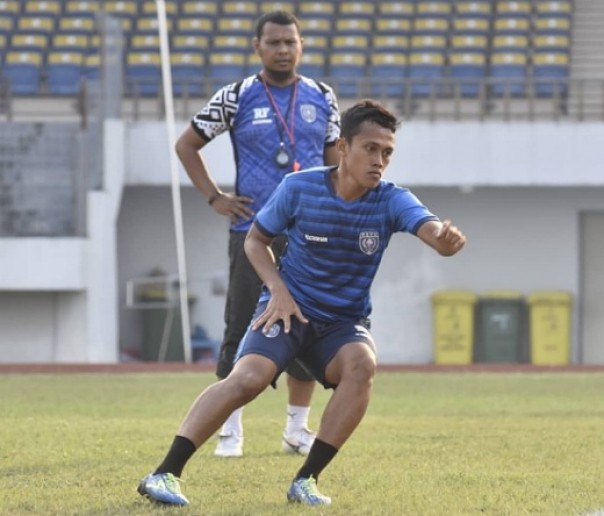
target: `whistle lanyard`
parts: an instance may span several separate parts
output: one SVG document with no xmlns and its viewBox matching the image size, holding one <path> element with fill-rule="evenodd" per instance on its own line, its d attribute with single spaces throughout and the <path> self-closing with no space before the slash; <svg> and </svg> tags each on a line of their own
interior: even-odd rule
<svg viewBox="0 0 604 516">
<path fill-rule="evenodd" d="M 285 130 L 285 134 L 287 134 L 295 160 L 295 136 L 294 132 L 295 124 L 295 105 L 297 97 L 298 78 L 295 78 L 293 90 L 285 117 L 282 114 L 263 76 L 259 75 L 265 89 L 266 94 L 270 104 L 278 120 L 278 129 L 281 140 L 281 145 L 284 146 L 283 130 Z M 289 118 L 289 126 L 285 119 Z"/>
</svg>

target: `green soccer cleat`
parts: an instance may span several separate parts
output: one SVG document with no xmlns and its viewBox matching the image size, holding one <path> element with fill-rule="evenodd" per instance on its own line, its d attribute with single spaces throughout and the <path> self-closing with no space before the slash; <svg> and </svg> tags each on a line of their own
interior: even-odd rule
<svg viewBox="0 0 604 516">
<path fill-rule="evenodd" d="M 181 493 L 180 484 L 180 479 L 176 477 L 171 473 L 160 473 L 158 474 L 151 474 L 142 479 L 137 489 L 139 494 L 148 498 L 153 501 L 164 504 L 179 506 L 185 506 L 189 504 L 188 499 Z"/>
<path fill-rule="evenodd" d="M 310 477 L 311 478 L 298 478 L 293 481 L 287 493 L 288 502 L 294 502 L 312 506 L 323 505 L 331 505 L 331 498 L 323 495 L 319 492 L 314 478 Z"/>
</svg>

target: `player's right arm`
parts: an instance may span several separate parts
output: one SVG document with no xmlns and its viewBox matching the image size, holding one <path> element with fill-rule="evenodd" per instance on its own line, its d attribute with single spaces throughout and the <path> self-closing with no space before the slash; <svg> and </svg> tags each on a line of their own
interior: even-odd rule
<svg viewBox="0 0 604 516">
<path fill-rule="evenodd" d="M 278 320 L 283 320 L 284 333 L 289 333 L 291 325 L 291 317 L 293 316 L 304 323 L 309 322 L 303 315 L 299 307 L 291 295 L 278 270 L 270 245 L 274 237 L 265 235 L 254 223 L 248 232 L 245 242 L 245 252 L 250 262 L 270 293 L 271 297 L 264 312 L 253 322 L 252 329 L 257 331 L 260 327 L 265 334 Z"/>
</svg>

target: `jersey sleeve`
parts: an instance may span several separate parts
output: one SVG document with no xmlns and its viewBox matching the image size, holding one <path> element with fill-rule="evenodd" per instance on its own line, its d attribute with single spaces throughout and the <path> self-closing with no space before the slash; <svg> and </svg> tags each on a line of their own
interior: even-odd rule
<svg viewBox="0 0 604 516">
<path fill-rule="evenodd" d="M 292 218 L 293 208 L 292 196 L 290 190 L 290 181 L 287 181 L 287 175 L 273 192 L 264 206 L 256 215 L 254 223 L 259 230 L 268 237 L 274 237 L 285 232 Z"/>
<path fill-rule="evenodd" d="M 203 108 L 197 113 L 193 117 L 191 124 L 194 130 L 203 138 L 208 141 L 229 130 L 234 116 L 237 111 L 239 100 L 240 82 L 236 82 L 225 86 L 217 91 Z"/>
<path fill-rule="evenodd" d="M 407 232 L 416 235 L 422 224 L 428 221 L 435 220 L 439 220 L 437 216 L 430 212 L 413 193 L 406 189 L 399 188 L 394 191 L 389 205 L 391 218 L 392 218 L 395 231 Z"/>
<path fill-rule="evenodd" d="M 325 99 L 329 108 L 329 115 L 325 140 L 325 146 L 330 146 L 335 144 L 340 135 L 340 117 L 338 104 L 336 95 L 331 87 L 325 83 L 321 82 L 320 85 L 325 96 Z"/>
</svg>

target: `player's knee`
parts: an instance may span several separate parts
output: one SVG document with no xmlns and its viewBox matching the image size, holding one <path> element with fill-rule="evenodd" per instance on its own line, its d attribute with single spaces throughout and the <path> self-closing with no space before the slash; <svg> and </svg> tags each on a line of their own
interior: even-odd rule
<svg viewBox="0 0 604 516">
<path fill-rule="evenodd" d="M 357 353 L 350 362 L 346 376 L 358 384 L 371 385 L 376 371 L 376 364 L 375 357 L 369 353 Z"/>
<path fill-rule="evenodd" d="M 229 376 L 228 380 L 237 398 L 243 403 L 247 403 L 252 400 L 266 388 L 270 382 L 270 378 L 266 378 L 262 375 L 252 370 L 247 370 L 243 371 L 235 371 Z"/>
</svg>

